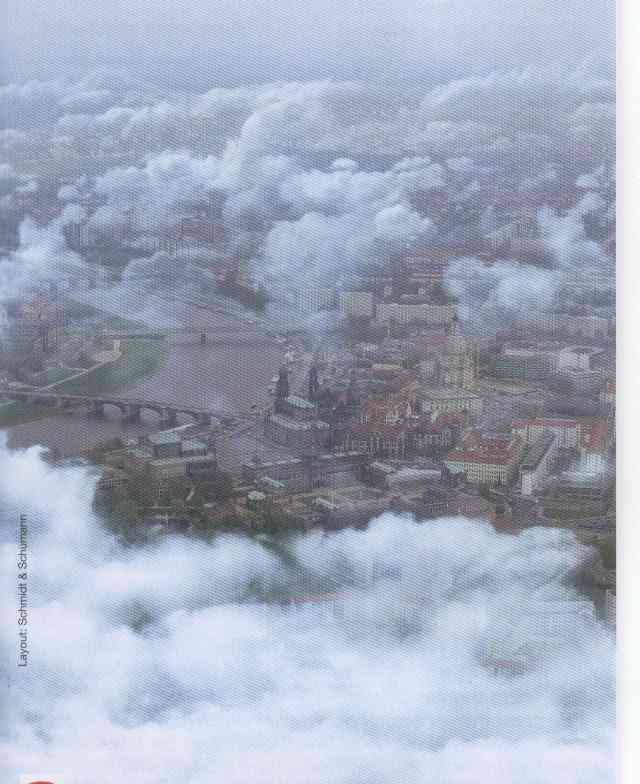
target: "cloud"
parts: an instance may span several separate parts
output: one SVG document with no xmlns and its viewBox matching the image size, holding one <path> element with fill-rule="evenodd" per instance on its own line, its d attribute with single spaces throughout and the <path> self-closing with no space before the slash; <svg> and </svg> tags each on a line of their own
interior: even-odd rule
<svg viewBox="0 0 640 784">
<path fill-rule="evenodd" d="M 501 783 L 543 784 L 557 777 L 578 784 L 613 782 L 614 639 L 570 585 L 575 570 L 592 556 L 568 531 L 532 528 L 515 537 L 498 534 L 486 523 L 455 518 L 418 523 L 386 513 L 365 530 L 300 535 L 274 549 L 240 536 L 218 536 L 209 545 L 178 536 L 135 550 L 121 548 L 103 530 L 90 509 L 96 477 L 82 466 L 54 467 L 43 461 L 38 449 L 14 452 L 0 447 L 0 499 L 6 534 L 2 547 L 3 564 L 15 562 L 13 528 L 18 512 L 26 515 L 29 528 L 29 668 L 19 671 L 10 664 L 15 656 L 14 626 L 2 625 L 2 661 L 8 663 L 11 695 L 2 727 L 0 768 L 6 781 L 26 769 L 52 769 L 106 784 L 125 776 L 140 783 L 213 780 L 272 782 L 275 769 L 286 782 L 443 781 L 468 784 L 480 776 Z M 287 607 L 285 597 L 302 599 Z"/>
<path fill-rule="evenodd" d="M 566 306 L 579 301 L 581 297 L 586 301 L 609 290 L 613 292 L 615 281 L 614 261 L 599 242 L 589 237 L 585 228 L 585 218 L 593 217 L 610 231 L 609 203 L 597 192 L 582 193 L 574 206 L 564 211 L 556 211 L 545 206 L 538 210 L 536 222 L 539 233 L 539 252 L 545 250 L 551 263 L 548 268 L 510 259 L 500 259 L 488 265 L 476 257 L 461 257 L 452 259 L 445 272 L 445 286 L 459 301 L 459 314 L 462 321 L 477 331 L 491 332 L 514 323 L 527 324 L 536 313 L 552 310 L 560 304 Z M 492 217 L 485 214 L 482 221 Z"/>
<path fill-rule="evenodd" d="M 517 266 L 508 258 L 491 273 L 459 264 L 452 269 L 449 281 L 462 298 L 462 311 L 495 319 L 534 305 L 519 272 L 527 270 L 545 308 L 583 268 L 591 280 L 612 268 L 611 258 L 597 246 L 613 228 L 614 93 L 612 75 L 596 61 L 585 60 L 579 66 L 533 65 L 517 68 L 494 68 L 485 74 L 397 87 L 386 82 L 322 79 L 206 89 L 199 93 L 154 88 L 118 73 L 92 73 L 76 81 L 64 79 L 6 87 L 7 99 L 16 104 L 25 129 L 3 132 L 0 149 L 16 178 L 3 181 L 2 211 L 14 221 L 30 213 L 17 193 L 36 180 L 32 172 L 48 171 L 62 199 L 85 204 L 90 233 L 102 237 L 133 237 L 133 231 L 179 233 L 182 215 L 196 207 L 213 221 L 217 259 L 244 259 L 256 277 L 284 293 L 295 281 L 336 282 L 340 273 L 354 272 L 435 243 L 475 252 L 491 209 L 496 229 L 509 220 L 504 207 L 524 206 L 539 211 L 546 226 L 540 245 L 555 260 L 556 274 Z M 498 287 L 485 303 L 468 290 L 479 278 L 482 292 Z M 597 192 L 605 205 L 594 203 Z M 464 269 L 473 277 L 464 283 Z"/>
<path fill-rule="evenodd" d="M 17 296 L 35 285 L 66 279 L 70 280 L 87 269 L 79 256 L 67 248 L 62 229 L 70 221 L 82 219 L 83 211 L 79 205 L 69 204 L 58 217 L 42 227 L 29 218 L 24 219 L 20 225 L 18 248 L 0 259 L 0 303 Z"/>
<path fill-rule="evenodd" d="M 488 267 L 475 257 L 463 257 L 452 260 L 445 273 L 445 282 L 448 289 L 460 302 L 458 312 L 461 320 L 475 328 L 490 332 L 517 321 L 525 320 L 536 311 L 550 309 L 559 286 L 558 277 L 553 271 L 508 260 L 500 260 Z"/>
<path fill-rule="evenodd" d="M 166 152 L 156 156 L 150 156 L 144 168 L 132 167 L 118 167 L 110 170 L 96 179 L 95 190 L 106 202 L 100 213 L 100 223 L 110 213 L 122 220 L 130 211 L 135 210 L 135 218 L 142 225 L 152 229 L 175 225 L 180 219 L 180 210 L 205 197 L 207 190 L 211 188 L 217 172 L 218 164 L 216 158 L 195 159 L 186 151 Z"/>
</svg>

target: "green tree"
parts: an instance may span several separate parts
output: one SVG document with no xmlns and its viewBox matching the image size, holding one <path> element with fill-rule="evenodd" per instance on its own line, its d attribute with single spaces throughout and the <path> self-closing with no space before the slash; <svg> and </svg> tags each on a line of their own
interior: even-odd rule
<svg viewBox="0 0 640 784">
<path fill-rule="evenodd" d="M 234 492 L 234 487 L 233 480 L 230 474 L 224 471 L 215 471 L 208 476 L 198 481 L 197 486 L 197 490 L 205 497 L 218 501 L 224 501 L 233 496 Z"/>
<path fill-rule="evenodd" d="M 603 542 L 600 547 L 603 565 L 607 569 L 616 569 L 616 536 L 608 536 Z"/>
</svg>

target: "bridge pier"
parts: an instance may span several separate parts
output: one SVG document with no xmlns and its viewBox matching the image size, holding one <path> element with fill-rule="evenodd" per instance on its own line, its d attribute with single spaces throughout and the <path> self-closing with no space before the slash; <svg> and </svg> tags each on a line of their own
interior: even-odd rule
<svg viewBox="0 0 640 784">
<path fill-rule="evenodd" d="M 126 408 L 125 415 L 128 420 L 132 422 L 139 422 L 141 417 L 141 405 L 133 404 L 129 403 Z"/>
<path fill-rule="evenodd" d="M 177 423 L 177 410 L 170 408 L 163 409 L 161 419 L 162 423 L 171 427 L 175 426 Z"/>
<path fill-rule="evenodd" d="M 124 418 L 134 422 L 140 421 L 142 409 L 146 409 L 156 412 L 160 418 L 161 424 L 166 427 L 175 427 L 178 422 L 178 414 L 190 416 L 201 427 L 211 426 L 214 416 L 211 412 L 201 409 L 186 408 L 179 406 L 169 406 L 165 404 L 142 399 L 130 400 L 105 395 L 101 397 L 78 394 L 43 391 L 9 390 L 2 393 L 4 397 L 29 404 L 37 404 L 46 405 L 60 409 L 82 407 L 90 415 L 98 417 L 104 415 L 104 407 L 108 405 L 118 408 Z"/>
</svg>

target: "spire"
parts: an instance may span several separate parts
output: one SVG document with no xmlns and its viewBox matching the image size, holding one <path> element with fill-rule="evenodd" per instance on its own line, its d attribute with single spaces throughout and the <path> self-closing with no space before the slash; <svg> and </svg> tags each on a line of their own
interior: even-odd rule
<svg viewBox="0 0 640 784">
<path fill-rule="evenodd" d="M 308 380 L 308 397 L 311 402 L 317 400 L 318 395 L 320 388 L 316 366 L 312 365 L 309 371 Z"/>
<path fill-rule="evenodd" d="M 283 403 L 289 395 L 289 385 L 288 372 L 287 367 L 283 366 L 280 368 L 278 380 L 276 384 L 276 395 L 275 408 L 276 412 L 280 411 Z"/>
</svg>

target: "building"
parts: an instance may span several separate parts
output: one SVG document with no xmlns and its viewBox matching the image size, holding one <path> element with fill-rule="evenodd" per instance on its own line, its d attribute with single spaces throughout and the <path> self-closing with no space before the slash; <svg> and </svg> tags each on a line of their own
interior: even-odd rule
<svg viewBox="0 0 640 784">
<path fill-rule="evenodd" d="M 534 381 L 542 381 L 548 379 L 554 370 L 554 363 L 552 358 L 543 353 L 527 350 L 516 351 L 512 349 L 506 350 L 495 359 L 494 368 L 494 374 L 498 379 L 505 380 Z"/>
<path fill-rule="evenodd" d="M 269 411 L 265 414 L 263 427 L 265 437 L 280 445 L 287 446 L 296 449 L 307 449 L 320 448 L 326 445 L 330 439 L 331 431 L 330 425 L 316 417 L 317 406 L 302 397 L 291 395 L 277 400 L 273 411 Z"/>
<path fill-rule="evenodd" d="M 468 424 L 468 416 L 466 412 L 457 412 L 455 413 L 439 414 L 435 413 L 416 417 L 411 430 L 411 451 L 416 454 L 426 454 L 445 448 L 450 449 L 457 441 L 462 431 Z"/>
<path fill-rule="evenodd" d="M 465 474 L 468 481 L 480 484 L 499 485 L 506 485 L 512 482 L 518 472 L 520 462 L 525 446 L 524 441 L 518 436 L 511 438 L 493 435 L 486 436 L 477 431 L 469 431 L 465 436 L 460 447 L 449 452 L 444 462 L 445 467 L 453 474 Z"/>
<path fill-rule="evenodd" d="M 523 496 L 531 496 L 539 489 L 552 470 L 556 454 L 556 444 L 557 436 L 550 431 L 546 431 L 537 438 L 528 449 L 520 468 L 521 492 Z"/>
<path fill-rule="evenodd" d="M 545 515 L 551 519 L 559 519 L 565 521 L 577 521 L 592 518 L 599 529 L 608 533 L 610 529 L 610 512 L 612 504 L 615 500 L 615 476 L 610 471 L 594 472 L 579 466 L 577 470 L 566 471 L 556 477 L 551 478 L 546 485 L 541 498 Z"/>
<path fill-rule="evenodd" d="M 602 373 L 598 370 L 583 369 L 578 367 L 566 367 L 561 373 L 562 378 L 566 379 L 575 393 L 583 395 L 595 395 L 600 389 L 602 382 Z"/>
<path fill-rule="evenodd" d="M 609 465 L 609 453 L 611 433 L 609 427 L 609 422 L 603 418 L 583 418 L 581 422 L 581 438 L 579 447 L 582 466 L 585 470 L 597 473 L 606 472 Z"/>
<path fill-rule="evenodd" d="M 217 470 L 217 462 L 215 454 L 210 452 L 207 444 L 198 440 L 186 438 L 183 429 L 173 429 L 149 434 L 139 446 L 127 450 L 126 463 L 131 468 L 147 468 L 153 481 L 159 486 L 168 481 L 179 479 L 189 480 L 212 474 Z"/>
<path fill-rule="evenodd" d="M 577 338 L 606 338 L 610 335 L 613 325 L 612 319 L 598 314 L 579 314 L 559 312 L 537 312 L 529 315 L 527 321 L 530 326 L 543 332 L 554 335 L 566 335 Z"/>
<path fill-rule="evenodd" d="M 303 281 L 303 287 L 294 291 L 294 303 L 297 308 L 305 313 L 311 314 L 329 310 L 335 309 L 337 302 L 336 289 L 329 287 L 306 285 L 305 286 Z"/>
<path fill-rule="evenodd" d="M 582 462 L 582 469 L 592 471 L 602 471 L 607 466 L 611 435 L 607 418 L 589 417 L 579 417 L 570 419 L 554 418 L 536 418 L 521 420 L 515 420 L 512 424 L 512 435 L 521 437 L 527 444 L 531 444 L 547 431 L 551 431 L 556 437 L 556 447 L 562 449 L 570 449 L 578 452 Z"/>
<path fill-rule="evenodd" d="M 599 396 L 600 403 L 605 412 L 612 413 L 615 411 L 616 395 L 616 380 L 606 379 L 602 385 Z"/>
<path fill-rule="evenodd" d="M 413 492 L 422 493 L 426 492 L 427 484 L 438 482 L 441 474 L 440 469 L 416 468 L 408 466 L 397 468 L 386 463 L 375 461 L 369 465 L 367 471 L 368 477 L 373 485 L 383 490 L 395 493 L 408 493 Z"/>
<path fill-rule="evenodd" d="M 594 314 L 576 315 L 566 314 L 562 320 L 562 327 L 567 334 L 577 337 L 596 338 L 604 338 L 608 336 L 612 327 L 612 321 L 608 318 Z"/>
<path fill-rule="evenodd" d="M 374 311 L 374 297 L 372 292 L 366 291 L 346 291 L 340 292 L 339 299 L 339 311 L 343 316 L 355 318 L 372 318 Z"/>
<path fill-rule="evenodd" d="M 514 420 L 512 424 L 512 435 L 521 437 L 527 445 L 531 445 L 547 431 L 552 432 L 556 437 L 557 447 L 565 449 L 577 449 L 580 442 L 581 430 L 580 421 L 576 419 L 550 418 L 538 418 Z"/>
<path fill-rule="evenodd" d="M 63 313 L 56 300 L 42 295 L 36 295 L 21 301 L 8 302 L 3 311 L 3 331 L 1 336 L 3 350 L 8 354 L 23 359 L 35 357 L 39 359 L 52 352 L 57 348 L 61 338 L 63 323 Z"/>
<path fill-rule="evenodd" d="M 432 386 L 441 387 L 459 387 L 468 388 L 473 385 L 476 378 L 476 372 L 475 349 L 469 340 L 462 336 L 434 335 L 415 338 L 412 342 L 412 349 L 419 358 L 418 367 L 421 378 Z"/>
<path fill-rule="evenodd" d="M 580 346 L 569 346 L 563 348 L 557 352 L 557 370 L 562 371 L 568 368 L 583 370 L 593 370 L 595 360 L 604 353 L 602 349 Z"/>
<path fill-rule="evenodd" d="M 344 432 L 343 445 L 344 450 L 362 452 L 366 454 L 396 459 L 401 459 L 406 456 L 409 442 L 409 424 L 405 421 L 394 423 L 389 423 L 374 421 L 363 423 L 354 423 Z"/>
<path fill-rule="evenodd" d="M 425 389 L 418 392 L 416 399 L 419 409 L 423 413 L 439 414 L 444 413 L 467 412 L 474 416 L 478 415 L 482 412 L 483 402 L 480 396 L 468 390 L 457 387 Z"/>
<path fill-rule="evenodd" d="M 418 322 L 429 324 L 447 324 L 453 321 L 456 311 L 456 305 L 449 303 L 444 304 L 425 302 L 393 302 L 389 303 L 381 303 L 376 306 L 376 322 L 383 324 L 394 322 L 403 325 Z"/>
<path fill-rule="evenodd" d="M 304 455 L 300 458 L 262 463 L 245 463 L 242 467 L 242 476 L 244 481 L 256 484 L 265 492 L 269 492 L 272 484 L 264 482 L 267 478 L 278 483 L 277 487 L 279 491 L 287 494 L 308 492 L 316 488 L 326 487 L 347 486 L 361 479 L 366 458 L 362 453 L 346 452 L 338 454 Z"/>
</svg>

